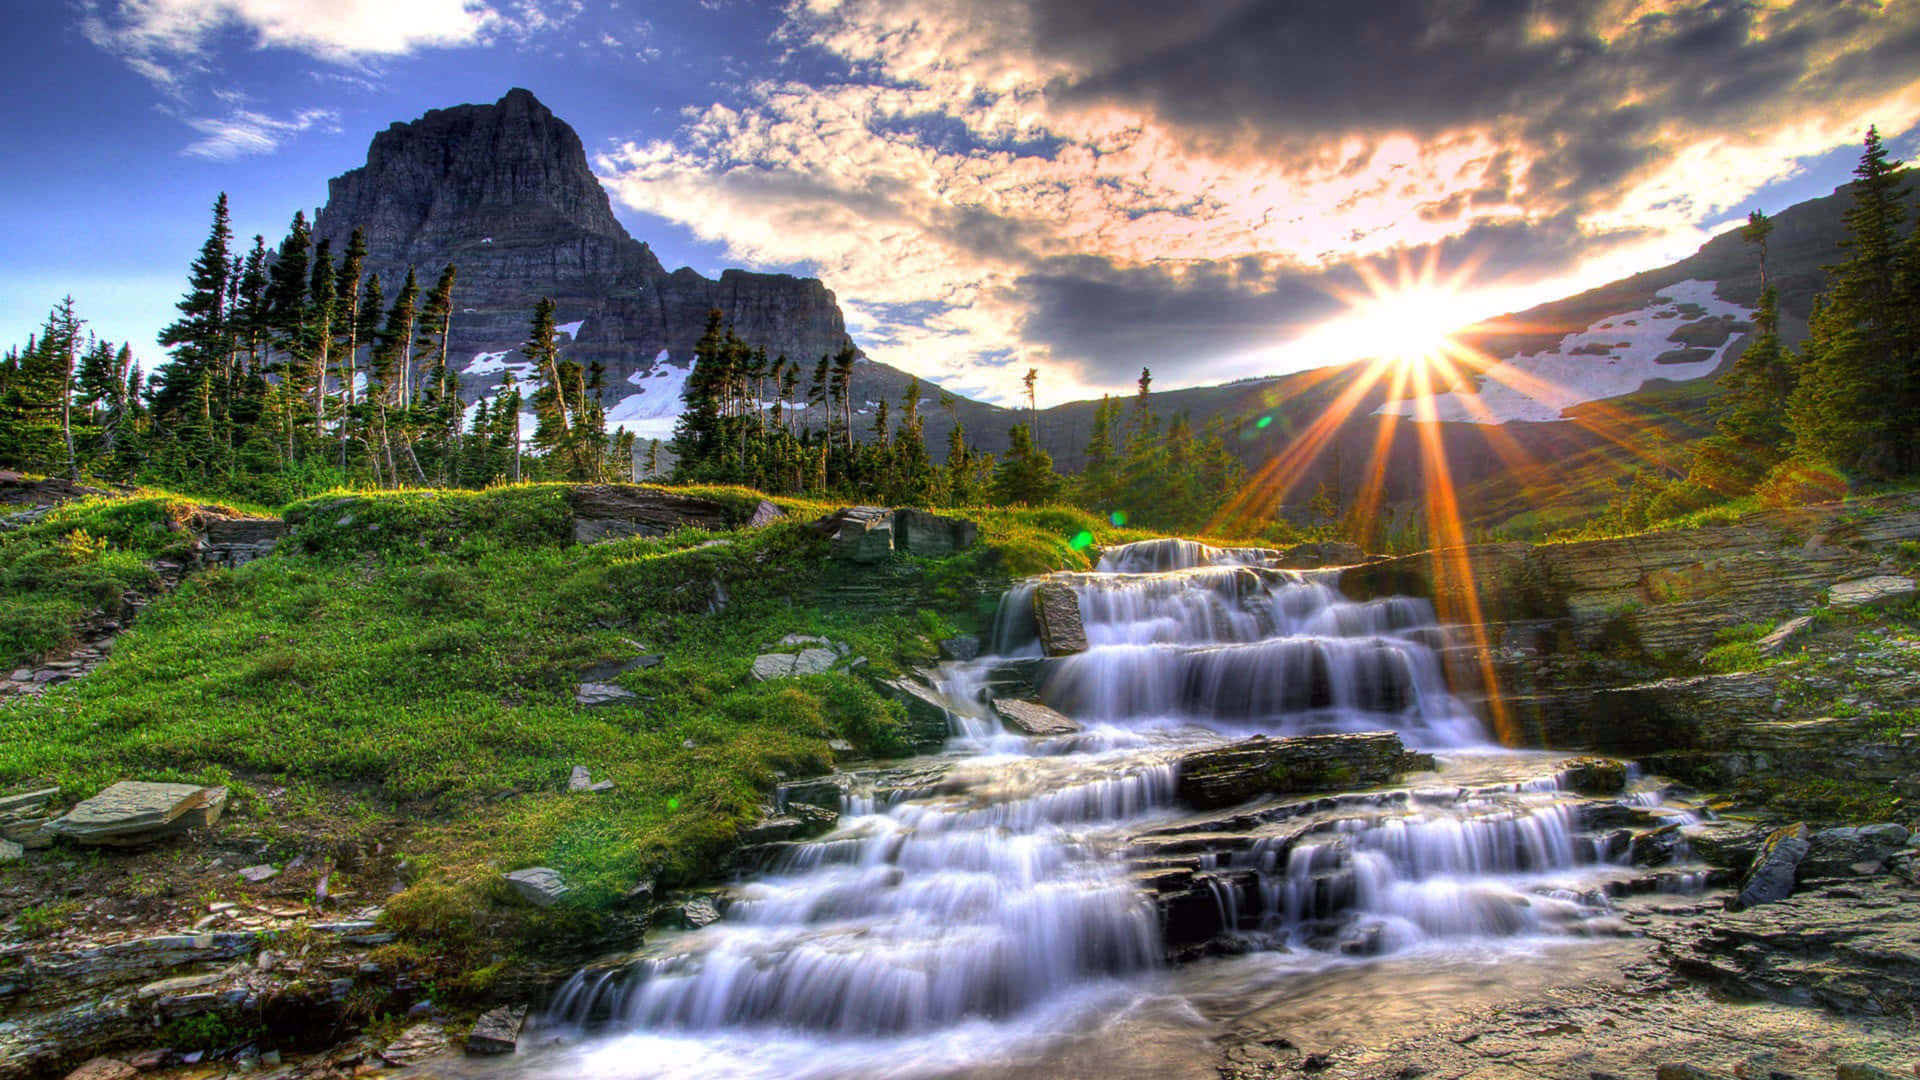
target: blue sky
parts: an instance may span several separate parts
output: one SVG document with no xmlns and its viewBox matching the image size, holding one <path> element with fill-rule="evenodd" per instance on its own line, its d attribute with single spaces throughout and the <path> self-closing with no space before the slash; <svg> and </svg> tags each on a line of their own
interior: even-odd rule
<svg viewBox="0 0 1920 1080">
<path fill-rule="evenodd" d="M 578 130 L 623 222 L 667 263 L 713 273 L 730 265 L 818 274 L 839 294 L 857 339 L 874 355 L 968 393 L 1010 400 L 1027 365 L 1043 368 L 1042 398 L 1060 400 L 1125 387 L 1145 362 L 1168 389 L 1344 360 L 1367 347 L 1369 328 L 1405 309 L 1457 311 L 1468 319 L 1519 308 L 1683 255 L 1753 205 L 1775 210 L 1845 180 L 1865 122 L 1879 122 L 1901 156 L 1914 156 L 1920 109 L 1920 12 L 1913 3 L 1536 2 L 1521 16 L 1493 0 L 1391 6 L 1101 0 L 841 0 L 577 3 L 546 0 L 88 0 L 16 12 L 3 46 L 16 94 L 5 115 L 0 328 L 20 342 L 66 292 L 101 336 L 130 341 L 149 365 L 218 191 L 230 193 L 237 233 L 279 239 L 293 210 L 321 205 L 327 179 L 362 162 L 371 134 L 393 122 L 525 86 Z M 1417 303 L 1353 298 L 1363 269 L 1400 263 L 1435 268 Z"/>
</svg>

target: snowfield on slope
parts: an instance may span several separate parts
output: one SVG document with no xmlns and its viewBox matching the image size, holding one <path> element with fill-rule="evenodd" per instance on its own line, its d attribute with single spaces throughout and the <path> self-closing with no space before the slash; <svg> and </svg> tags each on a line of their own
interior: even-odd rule
<svg viewBox="0 0 1920 1080">
<path fill-rule="evenodd" d="M 1733 344 L 1747 335 L 1737 330 L 1715 347 L 1692 347 L 1674 338 L 1678 330 L 1723 317 L 1746 323 L 1755 312 L 1716 297 L 1714 282 L 1690 279 L 1662 289 L 1648 307 L 1606 316 L 1584 330 L 1564 336 L 1556 350 L 1514 355 L 1473 376 L 1478 385 L 1474 391 L 1452 391 L 1432 396 L 1433 415 L 1440 421 L 1493 424 L 1521 421 L 1540 422 L 1564 419 L 1564 410 L 1583 403 L 1631 394 L 1653 378 L 1684 381 L 1702 378 L 1716 370 Z M 1374 414 L 1421 418 L 1427 411 L 1413 398 L 1385 402 Z M 1690 349 L 1694 360 L 1659 362 L 1659 357 Z"/>
</svg>

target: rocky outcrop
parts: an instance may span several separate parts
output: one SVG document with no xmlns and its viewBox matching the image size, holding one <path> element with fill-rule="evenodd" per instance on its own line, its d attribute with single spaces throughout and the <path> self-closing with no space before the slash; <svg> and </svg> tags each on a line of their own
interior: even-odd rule
<svg viewBox="0 0 1920 1080">
<path fill-rule="evenodd" d="M 507 872 L 502 878 L 517 896 L 536 907 L 549 907 L 559 902 L 570 890 L 558 871 L 548 867 L 534 867 Z"/>
<path fill-rule="evenodd" d="M 909 508 L 893 510 L 894 546 L 913 556 L 928 558 L 943 558 L 970 548 L 978 541 L 978 527 L 972 520 Z"/>
<path fill-rule="evenodd" d="M 1830 587 L 1827 594 L 1827 605 L 1837 610 L 1887 606 L 1913 598 L 1920 589 L 1912 578 L 1898 575 L 1878 575 L 1872 577 L 1837 583 Z"/>
<path fill-rule="evenodd" d="M 79 804 L 62 817 L 44 825 L 45 833 L 81 844 L 122 847 L 143 845 L 174 836 L 190 828 L 211 826 L 218 821 L 227 799 L 227 788 L 185 784 L 121 781 Z"/>
<path fill-rule="evenodd" d="M 1178 761 L 1177 794 L 1192 806 L 1205 809 L 1233 806 L 1263 795 L 1304 793 L 1364 788 L 1392 781 L 1401 764 L 1404 748 L 1397 733 L 1384 731 L 1354 734 L 1332 734 L 1273 739 L 1259 736 L 1224 746 L 1186 753 Z"/>
<path fill-rule="evenodd" d="M 195 561 L 203 567 L 236 567 L 270 555 L 289 532 L 289 524 L 278 518 L 228 517 L 208 517 L 203 522 L 194 553 Z"/>
<path fill-rule="evenodd" d="M 331 180 L 314 228 L 338 258 L 355 226 L 365 229 L 369 270 L 379 274 L 390 298 L 409 267 L 418 268 L 424 290 L 449 262 L 458 266 L 451 350 L 459 371 L 478 353 L 518 349 L 536 300 L 551 297 L 562 325 L 578 322 L 568 354 L 581 363 L 604 362 L 614 388 L 652 367 L 663 350 L 683 368 L 690 365 L 709 310 L 722 309 L 742 339 L 803 363 L 837 351 L 849 341 L 834 295 L 815 279 L 727 270 L 715 281 L 686 268 L 669 273 L 646 244 L 636 241 L 620 225 L 574 131 L 525 89 L 515 89 L 493 104 L 436 109 L 411 122 L 394 124 L 373 138 L 365 164 Z M 464 379 L 468 396 L 486 391 L 499 379 L 497 371 Z"/>
<path fill-rule="evenodd" d="M 895 547 L 894 512 L 883 507 L 846 507 L 814 522 L 812 527 L 827 537 L 830 556 L 837 560 L 858 564 L 872 564 L 884 562 L 892 556 Z"/>
<path fill-rule="evenodd" d="M 1740 909 L 1785 900 L 1792 892 L 1799 864 L 1810 850 L 1809 830 L 1803 822 L 1774 830 L 1763 842 L 1742 882 L 1734 905 Z"/>
<path fill-rule="evenodd" d="M 567 487 L 566 498 L 573 517 L 574 540 L 582 544 L 635 536 L 661 536 L 685 527 L 721 532 L 744 524 L 747 516 L 727 504 L 662 488 L 633 485 L 586 484 Z M 764 499 L 753 515 L 766 522 L 784 515 Z"/>
<path fill-rule="evenodd" d="M 876 679 L 876 688 L 903 707 L 906 717 L 902 738 L 908 747 L 917 751 L 937 751 L 951 734 L 947 700 L 932 686 L 931 679 L 899 677 Z"/>
<path fill-rule="evenodd" d="M 1034 588 L 1032 604 L 1038 637 L 1047 656 L 1051 657 L 1064 656 L 1086 651 L 1089 647 L 1076 594 L 1069 586 L 1056 582 L 1045 582 Z"/>
</svg>

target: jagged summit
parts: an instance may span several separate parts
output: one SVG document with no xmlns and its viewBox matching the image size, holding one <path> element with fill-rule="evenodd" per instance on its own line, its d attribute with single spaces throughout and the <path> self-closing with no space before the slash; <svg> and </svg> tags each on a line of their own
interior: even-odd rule
<svg viewBox="0 0 1920 1080">
<path fill-rule="evenodd" d="M 370 268 L 392 287 L 411 265 L 427 285 L 447 262 L 458 266 L 453 351 L 469 397 L 485 395 L 499 379 L 501 361 L 486 354 L 512 353 L 524 338 L 533 305 L 543 296 L 555 299 L 560 323 L 572 325 L 574 357 L 607 365 L 611 383 L 635 400 L 679 385 L 655 367 L 663 350 L 677 368 L 687 366 L 711 308 L 725 310 L 741 335 L 774 353 L 810 359 L 836 351 L 849 339 L 834 295 L 817 279 L 729 270 L 716 282 L 686 267 L 669 274 L 646 244 L 634 239 L 618 221 L 574 130 L 525 89 L 514 88 L 495 103 L 433 110 L 410 122 L 395 123 L 373 137 L 366 164 L 329 181 L 329 202 L 317 215 L 316 232 L 340 251 L 355 226 L 366 230 Z M 657 412 L 667 403 L 648 401 L 646 411 Z"/>
</svg>

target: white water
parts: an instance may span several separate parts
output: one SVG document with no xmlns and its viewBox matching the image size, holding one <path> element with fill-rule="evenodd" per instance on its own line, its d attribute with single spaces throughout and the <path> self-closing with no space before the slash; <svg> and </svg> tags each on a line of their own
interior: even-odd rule
<svg viewBox="0 0 1920 1080">
<path fill-rule="evenodd" d="M 1146 880 L 1159 871 L 1195 871 L 1228 935 L 1246 946 L 1334 958 L 1614 933 L 1603 885 L 1625 874 L 1605 839 L 1582 830 L 1580 806 L 1559 787 L 1550 758 L 1488 754 L 1479 722 L 1448 693 L 1432 645 L 1443 637 L 1427 604 L 1402 599 L 1349 603 L 1324 578 L 1272 569 L 1259 549 L 1219 550 L 1188 542 L 1153 542 L 1109 551 L 1096 573 L 1053 576 L 1077 593 L 1091 649 L 1044 663 L 1038 696 L 1088 726 L 1084 734 L 1038 741 L 999 732 L 984 697 L 1008 661 L 1037 660 L 1029 582 L 1004 598 L 989 657 L 943 668 L 959 759 L 945 775 L 892 786 L 884 773 L 856 780 L 834 833 L 787 849 L 765 873 L 739 884 L 718 924 L 657 939 L 628 963 L 581 973 L 553 1001 L 542 1030 L 558 1043 L 515 1064 L 518 1071 L 557 1076 L 918 1076 L 958 1070 L 991 1073 L 1013 1053 L 1110 1020 L 1166 992 L 1168 937 Z M 1225 836 L 1176 802 L 1175 756 L 1233 735 L 1398 730 L 1409 745 L 1453 754 L 1428 786 L 1262 806 L 1264 825 Z"/>
</svg>

